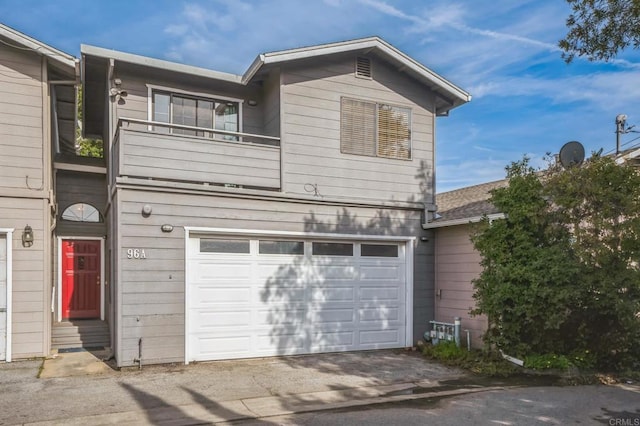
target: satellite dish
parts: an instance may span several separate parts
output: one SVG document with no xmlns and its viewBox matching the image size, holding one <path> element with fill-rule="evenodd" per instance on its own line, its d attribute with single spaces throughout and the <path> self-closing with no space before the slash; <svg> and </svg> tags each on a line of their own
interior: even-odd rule
<svg viewBox="0 0 640 426">
<path fill-rule="evenodd" d="M 585 156 L 585 151 L 584 147 L 580 142 L 574 141 L 570 141 L 563 146 L 560 151 L 559 155 L 559 159 L 561 164 L 565 169 L 568 168 L 581 165 L 584 160 Z"/>
</svg>

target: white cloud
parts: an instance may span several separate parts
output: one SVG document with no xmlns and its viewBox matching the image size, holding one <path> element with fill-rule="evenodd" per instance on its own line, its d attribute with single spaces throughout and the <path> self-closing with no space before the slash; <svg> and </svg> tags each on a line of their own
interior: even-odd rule
<svg viewBox="0 0 640 426">
<path fill-rule="evenodd" d="M 359 0 L 359 3 L 369 6 L 386 15 L 411 21 L 418 23 L 422 23 L 423 21 L 411 15 L 409 15 L 383 1 L 371 0 Z"/>
</svg>

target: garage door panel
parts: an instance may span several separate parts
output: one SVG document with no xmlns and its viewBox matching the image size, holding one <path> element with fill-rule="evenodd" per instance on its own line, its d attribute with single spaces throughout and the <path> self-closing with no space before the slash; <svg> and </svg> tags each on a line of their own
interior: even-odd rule
<svg viewBox="0 0 640 426">
<path fill-rule="evenodd" d="M 259 300 L 265 305 L 304 302 L 306 299 L 306 290 L 297 286 L 280 286 L 274 285 L 267 288 L 260 288 L 257 300 Z"/>
<path fill-rule="evenodd" d="M 342 262 L 338 263 L 326 263 L 322 265 L 313 265 L 309 274 L 309 279 L 322 281 L 335 280 L 353 280 L 357 278 L 357 271 L 352 262 Z"/>
<path fill-rule="evenodd" d="M 398 345 L 401 341 L 401 331 L 398 329 L 382 329 L 380 330 L 368 330 L 359 332 L 359 340 L 362 345 Z"/>
<path fill-rule="evenodd" d="M 227 260 L 227 263 L 222 263 L 223 259 L 216 260 L 218 261 L 204 260 L 199 262 L 195 262 L 196 266 L 196 275 L 199 281 L 239 281 L 251 279 L 251 264 L 246 262 L 232 262 Z"/>
<path fill-rule="evenodd" d="M 347 330 L 345 331 L 339 331 L 316 333 L 311 334 L 310 350 L 314 352 L 342 350 L 348 350 L 355 347 L 355 332 L 351 330 Z"/>
<path fill-rule="evenodd" d="M 230 358 L 247 357 L 251 355 L 251 350 L 252 335 L 236 335 L 234 336 L 223 336 L 211 337 L 211 336 L 195 338 L 191 353 L 196 355 L 194 359 L 198 361 Z"/>
<path fill-rule="evenodd" d="M 304 277 L 300 277 L 300 269 L 295 259 L 291 259 L 288 257 L 282 257 L 276 262 L 266 262 L 260 261 L 257 265 L 257 278 L 262 281 L 271 280 L 282 280 L 288 282 L 295 282 Z"/>
<path fill-rule="evenodd" d="M 398 307 L 393 307 L 377 306 L 379 307 L 363 308 L 359 309 L 359 320 L 361 324 L 369 322 L 390 321 L 402 321 L 404 317 L 404 312 Z M 402 318 L 400 315 L 402 312 Z"/>
<path fill-rule="evenodd" d="M 355 324 L 355 314 L 354 309 L 341 309 L 337 308 L 331 309 L 324 308 L 320 309 L 310 310 L 308 317 L 315 325 L 341 323 L 342 325 Z"/>
<path fill-rule="evenodd" d="M 252 299 L 252 288 L 249 286 L 225 286 L 215 287 L 207 286 L 203 284 L 192 286 L 189 296 L 189 303 L 191 308 L 199 308 L 211 305 L 248 304 Z"/>
<path fill-rule="evenodd" d="M 371 280 L 376 281 L 385 280 L 397 280 L 401 278 L 404 274 L 404 266 L 398 265 L 362 265 L 360 269 L 360 275 L 362 280 Z"/>
<path fill-rule="evenodd" d="M 291 324 L 299 324 L 302 318 L 306 318 L 306 308 L 302 307 L 297 308 L 277 308 L 266 310 L 259 310 L 256 315 L 255 321 L 258 326 L 276 327 Z"/>
<path fill-rule="evenodd" d="M 400 287 L 382 286 L 376 287 L 372 286 L 360 287 L 360 301 L 401 301 Z M 401 296 L 404 298 L 404 295 Z"/>
<path fill-rule="evenodd" d="M 341 301 L 355 301 L 354 295 L 355 291 L 352 287 L 331 287 L 325 286 L 321 287 L 315 286 L 309 287 L 309 302 L 312 303 L 324 302 Z"/>
<path fill-rule="evenodd" d="M 271 355 L 290 355 L 295 354 L 308 353 L 309 347 L 307 339 L 305 334 L 294 331 L 286 332 L 285 330 L 280 332 L 276 332 L 258 333 L 256 341 L 257 345 L 256 349 L 259 354 L 264 356 Z"/>
<path fill-rule="evenodd" d="M 250 310 L 218 311 L 204 311 L 194 310 L 192 315 L 193 327 L 192 329 L 196 332 L 210 332 L 208 331 L 229 327 L 249 327 L 252 323 Z"/>
</svg>

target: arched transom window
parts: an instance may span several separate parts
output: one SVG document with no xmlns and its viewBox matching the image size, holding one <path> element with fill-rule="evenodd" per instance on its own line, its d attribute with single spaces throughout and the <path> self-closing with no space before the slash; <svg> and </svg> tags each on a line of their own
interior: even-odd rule
<svg viewBox="0 0 640 426">
<path fill-rule="evenodd" d="M 101 217 L 99 211 L 93 206 L 89 204 L 83 203 L 78 203 L 70 206 L 66 208 L 62 214 L 62 220 L 78 222 L 101 222 Z"/>
</svg>

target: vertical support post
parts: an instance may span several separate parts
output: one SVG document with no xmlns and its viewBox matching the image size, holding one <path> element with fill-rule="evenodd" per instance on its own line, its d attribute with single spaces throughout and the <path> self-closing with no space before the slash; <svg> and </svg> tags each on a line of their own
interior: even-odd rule
<svg viewBox="0 0 640 426">
<path fill-rule="evenodd" d="M 457 347 L 460 347 L 460 340 L 461 322 L 461 318 L 459 317 L 455 317 L 454 320 L 454 340 Z"/>
</svg>

